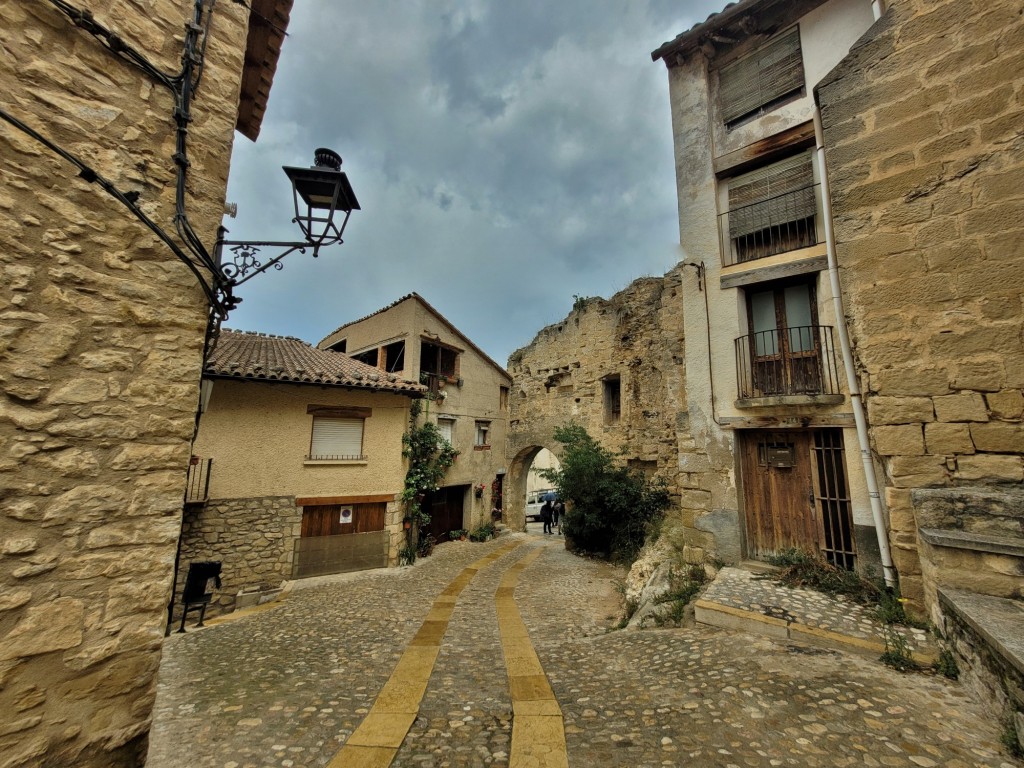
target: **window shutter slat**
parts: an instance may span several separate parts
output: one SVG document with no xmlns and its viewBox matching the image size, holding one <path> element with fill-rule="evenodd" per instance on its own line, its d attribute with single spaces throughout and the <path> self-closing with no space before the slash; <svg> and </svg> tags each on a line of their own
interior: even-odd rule
<svg viewBox="0 0 1024 768">
<path fill-rule="evenodd" d="M 775 226 L 812 217 L 816 212 L 816 201 L 813 184 L 813 172 L 809 154 L 802 153 L 730 180 L 728 189 L 730 237 L 735 238 Z"/>
<path fill-rule="evenodd" d="M 727 123 L 734 121 L 777 99 L 803 86 L 804 78 L 799 33 L 799 27 L 794 27 L 753 53 L 721 69 L 719 77 L 719 94 L 723 120 Z"/>
<path fill-rule="evenodd" d="M 313 423 L 310 456 L 314 458 L 349 458 L 360 457 L 362 453 L 363 419 L 356 419 L 314 417 Z"/>
</svg>

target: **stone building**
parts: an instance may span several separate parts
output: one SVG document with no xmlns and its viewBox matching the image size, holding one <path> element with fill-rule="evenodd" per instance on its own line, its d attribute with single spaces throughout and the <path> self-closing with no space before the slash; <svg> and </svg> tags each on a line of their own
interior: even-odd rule
<svg viewBox="0 0 1024 768">
<path fill-rule="evenodd" d="M 542 329 L 531 343 L 510 355 L 509 370 L 515 380 L 510 402 L 508 449 L 509 463 L 506 522 L 516 530 L 525 527 L 524 507 L 529 471 L 535 458 L 544 447 L 558 456 L 562 446 L 554 441 L 554 429 L 573 420 L 612 451 L 624 451 L 633 467 L 664 480 L 672 493 L 685 498 L 690 491 L 689 466 L 680 467 L 678 454 L 690 446 L 685 409 L 684 349 L 679 288 L 682 275 L 677 268 L 662 278 L 641 278 L 610 299 L 579 299 L 567 319 Z"/>
<path fill-rule="evenodd" d="M 675 142 L 681 241 L 684 253 L 680 303 L 684 306 L 689 427 L 694 446 L 679 459 L 695 466 L 695 489 L 683 505 L 698 520 L 713 515 L 717 531 L 736 531 L 728 540 L 718 535 L 712 549 L 724 560 L 763 559 L 792 547 L 820 552 L 838 566 L 879 571 L 879 529 L 872 514 L 872 481 L 860 459 L 854 404 L 843 367 L 841 306 L 830 277 L 826 243 L 826 218 L 815 142 L 813 89 L 874 21 L 868 0 L 830 0 L 826 2 L 767 2 L 736 3 L 652 53 L 667 65 Z"/>
<path fill-rule="evenodd" d="M 202 417 L 193 452 L 181 545 L 179 583 L 183 582 L 190 561 L 214 560 L 222 563 L 222 584 L 215 596 L 214 610 L 232 609 L 240 592 L 243 604 L 279 589 L 283 581 L 295 578 L 398 565 L 404 510 L 400 502 L 405 476 L 402 437 L 408 426 L 411 399 L 423 397 L 425 387 L 353 360 L 345 354 L 317 349 L 298 339 L 222 330 L 204 369 Z"/>
<path fill-rule="evenodd" d="M 1021 299 L 1024 262 L 1023 15 L 1018 1 L 975 4 L 922 0 L 892 2 L 747 0 L 730 6 L 652 53 L 667 65 L 675 140 L 681 239 L 685 252 L 683 290 L 689 417 L 697 457 L 706 457 L 705 501 L 696 516 L 727 510 L 742 534 L 740 556 L 758 558 L 794 543 L 856 568 L 881 563 L 888 580 L 934 621 L 960 656 L 970 686 L 1024 731 L 1024 682 L 1019 598 L 1024 587 L 1024 323 Z"/>
<path fill-rule="evenodd" d="M 209 307 L 195 274 L 131 212 L 131 205 L 167 232 L 174 232 L 177 167 L 173 155 L 189 163 L 183 204 L 197 238 L 212 246 L 220 221 L 234 131 L 256 138 L 291 5 L 290 0 L 218 3 L 210 26 L 206 4 L 167 0 L 142 3 L 81 1 L 82 14 L 52 3 L 0 3 L 0 329 L 0 441 L 4 456 L 0 472 L 0 654 L 0 765 L 136 766 L 144 752 L 180 524 L 184 479 L 193 433 Z M 176 146 L 175 94 L 163 74 L 182 70 L 183 40 L 197 42 L 208 27 L 203 74 L 187 116 L 187 157 Z M 44 142 L 82 160 L 78 168 Z M 106 183 L 125 193 L 119 199 L 104 192 Z"/>
<path fill-rule="evenodd" d="M 501 510 L 504 502 L 503 484 L 506 472 L 506 441 L 510 379 L 508 373 L 418 294 L 412 293 L 372 314 L 339 327 L 320 342 L 319 348 L 343 352 L 357 360 L 392 374 L 425 384 L 430 393 L 423 413 L 438 425 L 443 436 L 460 452 L 454 465 L 446 472 L 443 486 L 423 500 L 422 508 L 431 514 L 430 534 L 442 542 L 449 531 L 474 528 L 491 519 L 491 509 Z"/>
</svg>

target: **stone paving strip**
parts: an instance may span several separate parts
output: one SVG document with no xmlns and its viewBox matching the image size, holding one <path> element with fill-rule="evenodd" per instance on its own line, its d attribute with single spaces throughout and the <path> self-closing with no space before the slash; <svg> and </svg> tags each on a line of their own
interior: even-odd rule
<svg viewBox="0 0 1024 768">
<path fill-rule="evenodd" d="M 508 568 L 496 593 L 496 608 L 503 652 L 508 676 L 514 715 L 510 763 L 510 768 L 568 768 L 568 762 L 562 713 L 530 638 L 529 633 L 516 604 L 514 594 L 522 572 L 544 553 L 539 549 Z"/>
<path fill-rule="evenodd" d="M 403 654 L 390 678 L 381 691 L 366 717 L 329 764 L 327 768 L 389 768 L 416 718 L 455 605 L 461 593 L 479 571 L 521 545 L 523 541 L 514 541 L 467 566 L 438 596 L 418 631 Z"/>
<path fill-rule="evenodd" d="M 875 615 L 874 608 L 859 604 L 842 597 L 831 597 L 814 590 L 788 587 L 771 578 L 742 569 L 730 567 L 722 569 L 695 604 L 697 620 L 715 626 L 752 632 L 784 640 L 791 639 L 825 647 L 862 653 L 876 658 L 886 649 L 885 636 L 886 629 Z M 926 667 L 937 658 L 934 645 L 926 630 L 913 627 L 894 626 L 887 629 L 903 636 L 916 662 Z"/>
</svg>

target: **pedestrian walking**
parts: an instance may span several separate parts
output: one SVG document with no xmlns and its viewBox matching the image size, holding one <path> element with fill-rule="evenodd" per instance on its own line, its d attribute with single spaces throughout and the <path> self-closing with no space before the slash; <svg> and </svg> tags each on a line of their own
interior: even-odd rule
<svg viewBox="0 0 1024 768">
<path fill-rule="evenodd" d="M 543 534 L 551 534 L 552 530 L 551 526 L 553 517 L 553 509 L 551 501 L 545 501 L 540 510 L 540 515 L 543 525 Z"/>
<path fill-rule="evenodd" d="M 556 499 L 552 506 L 553 525 L 558 528 L 560 534 L 560 520 L 564 517 L 565 511 L 565 505 L 560 499 Z"/>
</svg>

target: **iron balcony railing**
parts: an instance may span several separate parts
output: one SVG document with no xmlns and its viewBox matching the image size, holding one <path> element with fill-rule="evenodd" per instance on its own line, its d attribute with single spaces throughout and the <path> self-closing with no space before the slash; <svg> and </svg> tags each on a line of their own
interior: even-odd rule
<svg viewBox="0 0 1024 768">
<path fill-rule="evenodd" d="M 209 492 L 209 486 L 212 464 L 212 458 L 202 458 L 192 455 L 188 468 L 186 494 L 185 501 L 190 504 L 197 503 L 204 503 L 208 500 Z"/>
<path fill-rule="evenodd" d="M 719 231 L 724 265 L 728 266 L 812 246 L 818 243 L 817 221 L 820 212 L 818 204 L 820 184 L 812 184 L 783 194 L 744 205 L 736 206 L 719 215 Z"/>
<path fill-rule="evenodd" d="M 814 325 L 776 329 L 748 334 L 735 339 L 737 370 L 738 394 L 740 398 L 753 398 L 792 395 L 836 395 L 841 393 L 831 327 Z"/>
</svg>

